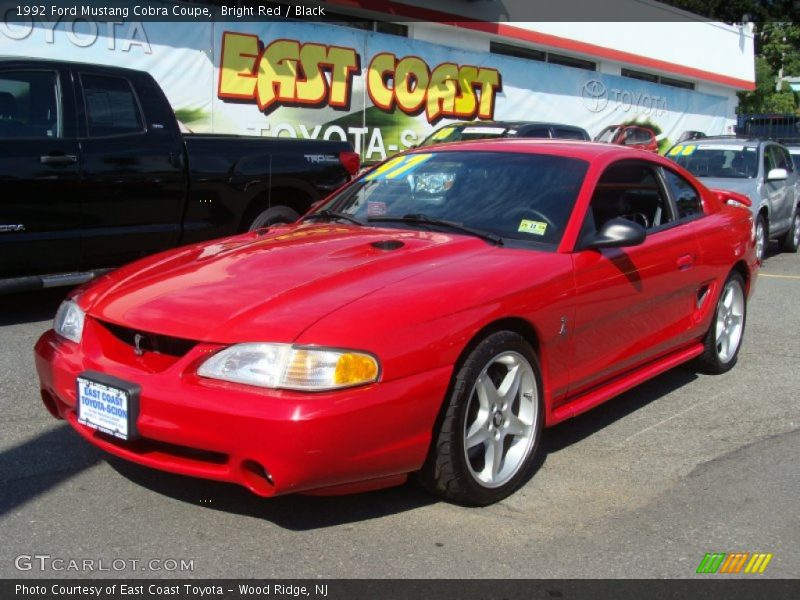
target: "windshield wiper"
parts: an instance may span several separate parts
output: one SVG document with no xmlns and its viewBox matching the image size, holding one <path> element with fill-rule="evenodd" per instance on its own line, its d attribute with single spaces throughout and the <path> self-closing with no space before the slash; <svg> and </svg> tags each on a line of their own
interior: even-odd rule
<svg viewBox="0 0 800 600">
<path fill-rule="evenodd" d="M 399 216 L 375 216 L 366 218 L 368 222 L 395 222 L 416 224 L 429 225 L 440 227 L 477 237 L 501 247 L 504 243 L 502 237 L 451 221 L 438 219 L 424 214 L 415 213 Z"/>
<path fill-rule="evenodd" d="M 305 216 L 302 220 L 303 221 L 315 219 L 322 219 L 335 220 L 335 219 L 344 220 L 362 226 L 365 224 L 358 219 L 348 214 L 334 211 L 328 209 L 324 209 Z"/>
</svg>

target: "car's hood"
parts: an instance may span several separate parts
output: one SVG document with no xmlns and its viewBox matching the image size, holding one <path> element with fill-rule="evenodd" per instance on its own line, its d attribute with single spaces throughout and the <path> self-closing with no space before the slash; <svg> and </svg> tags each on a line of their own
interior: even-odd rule
<svg viewBox="0 0 800 600">
<path fill-rule="evenodd" d="M 755 202 L 754 196 L 757 192 L 757 183 L 755 179 L 735 178 L 726 178 L 698 177 L 698 180 L 702 182 L 707 188 L 712 189 L 727 190 L 732 191 L 746 195 Z"/>
<path fill-rule="evenodd" d="M 225 343 L 263 340 L 266 333 L 271 341 L 292 341 L 305 329 L 327 314 L 365 295 L 431 269 L 442 269 L 473 254 L 490 251 L 493 247 L 478 238 L 433 232 L 370 228 L 335 224 L 303 224 L 277 229 L 265 235 L 250 234 L 180 249 L 142 265 L 125 267 L 88 292 L 89 312 L 93 317 L 128 327 L 188 339 Z"/>
</svg>

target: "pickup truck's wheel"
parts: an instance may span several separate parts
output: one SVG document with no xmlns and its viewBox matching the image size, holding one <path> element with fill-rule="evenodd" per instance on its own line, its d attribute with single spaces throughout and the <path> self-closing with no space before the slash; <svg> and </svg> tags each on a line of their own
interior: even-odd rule
<svg viewBox="0 0 800 600">
<path fill-rule="evenodd" d="M 253 231 L 279 223 L 293 223 L 301 216 L 294 210 L 285 206 L 274 206 L 257 213 L 248 226 L 247 231 Z"/>
<path fill-rule="evenodd" d="M 766 256 L 766 251 L 768 240 L 768 229 L 766 221 L 763 214 L 759 214 L 756 220 L 756 230 L 755 234 L 756 238 L 756 252 L 758 260 L 763 262 Z"/>
<path fill-rule="evenodd" d="M 446 499 L 464 504 L 485 505 L 498 501 L 512 493 L 525 479 L 531 471 L 542 428 L 543 417 L 540 368 L 532 348 L 522 336 L 509 331 L 501 331 L 489 335 L 472 350 L 454 377 L 438 431 L 434 432 L 431 450 L 420 475 L 423 486 Z"/>
<path fill-rule="evenodd" d="M 695 366 L 699 371 L 711 374 L 720 374 L 729 370 L 736 364 L 744 333 L 746 318 L 746 301 L 744 281 L 741 275 L 736 272 L 732 272 L 725 283 L 720 294 L 713 320 L 704 340 L 704 352 L 695 360 Z"/>
<path fill-rule="evenodd" d="M 790 229 L 781 241 L 781 247 L 784 252 L 796 253 L 800 245 L 800 206 L 795 211 Z"/>
</svg>

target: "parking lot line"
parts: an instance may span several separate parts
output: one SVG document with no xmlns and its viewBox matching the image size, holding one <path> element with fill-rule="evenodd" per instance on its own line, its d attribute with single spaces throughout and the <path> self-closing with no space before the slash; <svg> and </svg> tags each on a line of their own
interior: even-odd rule
<svg viewBox="0 0 800 600">
<path fill-rule="evenodd" d="M 800 276 L 792 275 L 783 275 L 763 273 L 759 273 L 759 277 L 786 279 L 800 280 Z"/>
<path fill-rule="evenodd" d="M 616 445 L 617 447 L 621 447 L 631 440 L 642 434 L 647 432 L 668 422 L 702 406 L 718 399 L 723 396 L 727 395 L 730 391 L 726 390 L 699 402 L 697 402 L 682 410 L 634 433 Z"/>
</svg>

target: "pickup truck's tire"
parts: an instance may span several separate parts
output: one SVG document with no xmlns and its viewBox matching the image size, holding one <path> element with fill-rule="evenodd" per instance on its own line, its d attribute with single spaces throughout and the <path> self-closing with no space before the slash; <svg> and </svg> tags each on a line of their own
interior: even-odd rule
<svg viewBox="0 0 800 600">
<path fill-rule="evenodd" d="M 273 206 L 273 207 L 265 209 L 255 214 L 249 225 L 246 223 L 246 231 L 254 231 L 278 223 L 293 223 L 301 216 L 294 210 L 286 206 Z"/>
</svg>

